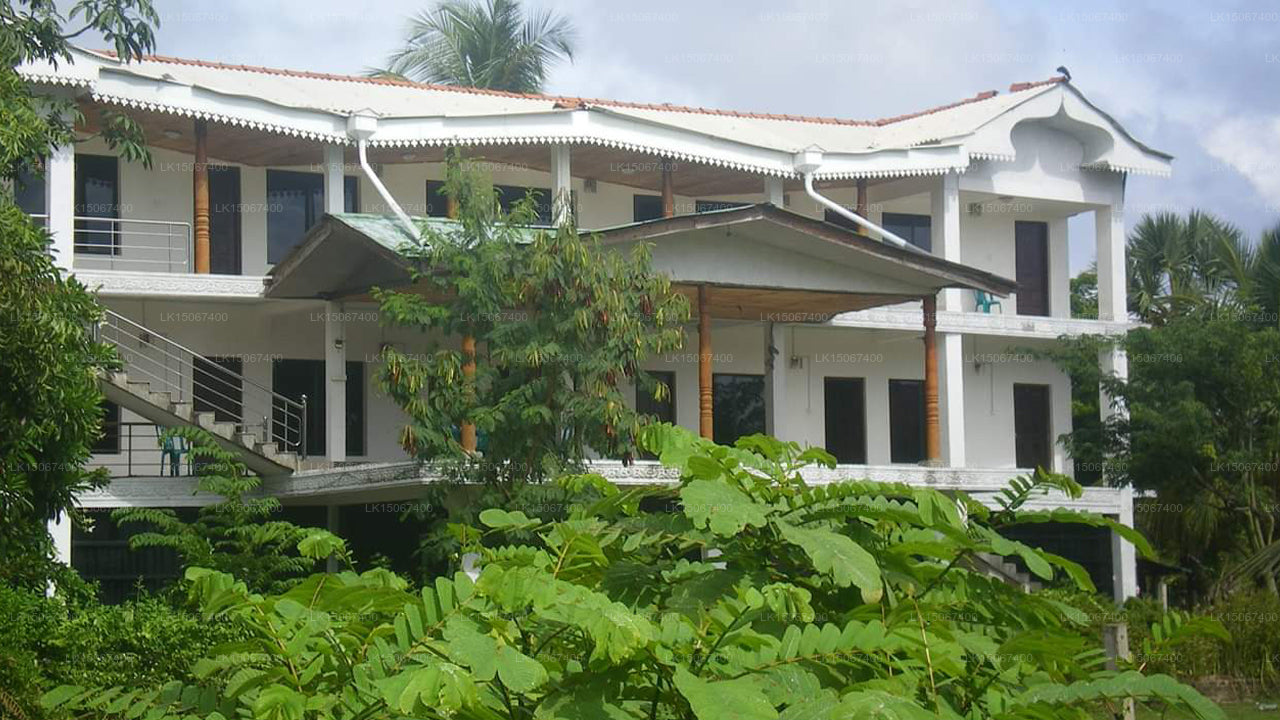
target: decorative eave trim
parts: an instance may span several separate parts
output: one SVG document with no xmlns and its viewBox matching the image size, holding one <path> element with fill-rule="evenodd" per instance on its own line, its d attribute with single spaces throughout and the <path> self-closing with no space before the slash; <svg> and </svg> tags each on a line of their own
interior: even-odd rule
<svg viewBox="0 0 1280 720">
<path fill-rule="evenodd" d="M 934 176 L 952 173 L 964 173 L 968 168 L 968 164 L 957 164 L 948 166 L 860 171 L 850 171 L 831 173 L 818 172 L 814 174 L 815 180 L 869 179 L 907 177 Z"/>
<path fill-rule="evenodd" d="M 1171 177 L 1171 169 L 1165 168 L 1142 167 L 1122 165 L 1104 161 L 1080 165 L 1081 169 L 1091 171 L 1113 172 L 1123 174 L 1134 174 L 1165 178 Z"/>
<path fill-rule="evenodd" d="M 65 87 L 91 88 L 93 84 L 92 79 L 69 76 L 41 73 L 35 73 L 19 70 L 18 74 L 25 81 L 29 83 Z"/>
<path fill-rule="evenodd" d="M 94 101 L 106 104 L 210 121 L 283 135 L 333 143 L 348 144 L 349 140 L 345 134 L 330 134 L 304 130 L 284 125 L 251 120 L 224 113 L 217 113 L 143 100 L 91 90 L 90 95 Z"/>
<path fill-rule="evenodd" d="M 1014 162 L 1016 158 L 1015 154 L 1010 154 L 991 152 L 971 152 L 969 156 L 971 160 L 993 161 L 1000 162 Z"/>
</svg>

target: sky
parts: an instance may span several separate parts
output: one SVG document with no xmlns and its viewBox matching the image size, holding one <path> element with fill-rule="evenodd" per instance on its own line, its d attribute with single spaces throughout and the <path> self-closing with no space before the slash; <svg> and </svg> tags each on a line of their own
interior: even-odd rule
<svg viewBox="0 0 1280 720">
<path fill-rule="evenodd" d="M 771 0 L 642 0 L 526 0 L 526 4 L 570 17 L 579 31 L 575 62 L 552 68 L 546 91 L 561 94 L 770 112 L 869 119 L 896 115 L 958 100 L 988 89 L 1006 90 L 1012 82 L 1049 78 L 1061 64 L 1070 69 L 1074 85 L 1145 144 L 1176 156 L 1172 178 L 1130 177 L 1126 218 L 1130 226 L 1145 212 L 1203 209 L 1235 223 L 1251 239 L 1280 222 L 1280 1 L 1188 2 L 1181 0 L 1064 3 L 1023 0 Z M 430 6 L 430 1 L 392 0 L 155 0 L 161 18 L 156 51 L 163 55 L 339 73 L 356 73 L 380 64 L 402 40 L 408 17 Z M 1093 256 L 1092 221 L 1082 216 L 1070 224 L 1072 273 L 1088 266 Z"/>
</svg>

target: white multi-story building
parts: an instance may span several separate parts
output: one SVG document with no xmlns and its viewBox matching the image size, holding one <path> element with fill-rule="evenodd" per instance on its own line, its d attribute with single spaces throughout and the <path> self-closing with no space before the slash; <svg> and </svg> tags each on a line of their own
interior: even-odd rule
<svg viewBox="0 0 1280 720">
<path fill-rule="evenodd" d="M 865 477 L 963 489 L 981 496 L 1037 466 L 1071 475 L 1074 469 L 1057 438 L 1072 429 L 1071 386 L 1065 373 L 1026 352 L 1066 335 L 1123 333 L 1129 326 L 1125 303 L 1124 200 L 1128 174 L 1167 175 L 1171 158 L 1142 144 L 1064 78 L 1020 84 L 914 114 L 872 121 L 773 115 L 579 98 L 525 95 L 157 57 L 127 64 L 105 55 L 76 50 L 73 64 L 24 67 L 24 75 L 39 92 L 74 97 L 85 117 L 80 142 L 52 153 L 44 177 L 22 186 L 18 198 L 30 213 L 47 218 L 58 261 L 96 291 L 109 310 L 101 337 L 119 345 L 125 372 L 103 380 L 113 424 L 94 458 L 117 477 L 108 489 L 81 498 L 86 507 L 198 505 L 185 459 L 174 469 L 157 445 L 157 426 L 196 422 L 217 431 L 288 505 L 309 507 L 338 523 L 355 506 L 414 497 L 432 473 L 411 463 L 396 440 L 404 416 L 376 387 L 375 358 L 386 343 L 410 349 L 423 338 L 381 325 L 367 289 L 405 279 L 394 248 L 410 235 L 404 218 L 448 215 L 440 190 L 447 148 L 458 148 L 489 171 L 505 198 L 541 189 L 548 223 L 572 216 L 610 245 L 653 242 L 655 262 L 691 299 L 694 313 L 685 350 L 654 358 L 648 366 L 672 387 L 672 401 L 644 409 L 722 440 L 757 430 L 832 450 L 842 465 L 813 478 Z M 1068 219 L 1084 213 L 1095 219 L 1100 319 L 1072 318 L 1069 304 Z M 1133 547 L 1113 537 L 1072 538 L 1068 544 L 1120 599 L 1137 593 Z M 118 158 L 94 133 L 105 111 L 126 111 L 146 130 L 152 167 Z M 1037 504 L 1085 509 L 1132 521 L 1131 491 L 1091 486 L 1080 499 L 1044 497 Z M 654 464 L 598 462 L 600 471 L 623 482 L 669 480 Z M 1098 360 L 1109 372 L 1127 372 L 1124 354 L 1108 352 Z M 112 543 L 86 536 L 75 545 L 100 549 Z M 59 540 L 70 553 L 70 531 L 62 527 Z"/>
</svg>

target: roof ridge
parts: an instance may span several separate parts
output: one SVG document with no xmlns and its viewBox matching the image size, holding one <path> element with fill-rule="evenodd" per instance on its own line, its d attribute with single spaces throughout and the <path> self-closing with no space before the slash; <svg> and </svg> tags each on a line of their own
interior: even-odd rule
<svg viewBox="0 0 1280 720">
<path fill-rule="evenodd" d="M 861 120 L 835 117 L 766 113 L 677 105 L 669 103 L 652 103 L 538 93 L 523 93 L 493 89 L 420 82 L 404 79 L 329 73 L 230 63 L 151 54 L 140 58 L 146 61 L 311 79 L 413 88 L 428 90 L 519 99 L 551 101 L 556 109 L 581 109 L 592 105 L 635 109 L 793 122 L 870 127 L 880 127 L 991 99 L 1000 94 L 995 90 L 983 91 L 972 97 L 906 114 L 873 120 Z M 1066 77 L 1056 76 L 1045 80 L 1014 83 L 1008 88 L 1011 93 L 1066 81 Z M 113 50 L 92 51 L 110 57 L 117 57 Z"/>
</svg>

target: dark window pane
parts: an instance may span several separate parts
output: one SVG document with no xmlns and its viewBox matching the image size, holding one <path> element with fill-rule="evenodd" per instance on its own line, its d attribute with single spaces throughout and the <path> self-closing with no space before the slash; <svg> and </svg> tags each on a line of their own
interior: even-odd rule
<svg viewBox="0 0 1280 720">
<path fill-rule="evenodd" d="M 712 200 L 695 200 L 695 212 L 699 213 L 743 207 L 747 206 L 750 203 Z"/>
<path fill-rule="evenodd" d="M 652 416 L 654 422 L 675 424 L 676 420 L 675 407 L 675 373 L 671 371 L 650 371 L 646 373 L 656 382 L 666 386 L 666 396 L 660 400 L 654 398 L 651 391 L 637 386 L 636 390 L 635 407 L 638 414 Z M 641 456 L 647 459 L 655 459 L 654 455 L 646 451 L 642 451 Z"/>
<path fill-rule="evenodd" d="M 219 274 L 240 274 L 242 253 L 241 234 L 241 189 L 239 168 L 231 166 L 208 166 L 210 204 L 210 271 Z"/>
<path fill-rule="evenodd" d="M 1048 281 L 1049 276 L 1048 261 L 1048 225 L 1042 222 L 1019 221 L 1015 222 L 1015 256 L 1016 306 L 1017 314 L 1022 315 L 1048 316 L 1050 312 Z"/>
<path fill-rule="evenodd" d="M 861 378 L 837 378 L 829 377 L 824 379 L 824 402 L 826 449 L 841 463 L 866 464 L 866 435 L 865 380 Z"/>
<path fill-rule="evenodd" d="M 925 460 L 924 439 L 925 434 L 924 399 L 924 389 L 922 380 L 889 380 L 890 447 L 891 463 L 917 463 Z"/>
<path fill-rule="evenodd" d="M 713 379 L 713 438 L 716 443 L 730 445 L 740 437 L 765 432 L 764 376 L 760 375 L 714 374 Z"/>
<path fill-rule="evenodd" d="M 267 170 L 267 211 L 268 263 L 279 263 L 318 220 L 323 210 L 323 178 L 322 174 L 274 170 Z"/>
<path fill-rule="evenodd" d="M 932 251 L 931 232 L 931 217 L 927 215 L 896 213 L 886 213 L 881 216 L 881 226 L 919 248 L 928 251 Z"/>
<path fill-rule="evenodd" d="M 79 253 L 112 255 L 119 252 L 119 238 L 114 232 L 115 223 L 105 220 L 118 218 L 119 207 L 118 192 L 118 162 L 116 157 L 76 154 L 75 159 L 75 198 L 74 215 L 83 219 L 75 220 L 75 238 L 74 251 Z M 105 218 L 100 221 L 82 218 Z"/>
<path fill-rule="evenodd" d="M 101 435 L 92 447 L 92 452 L 98 454 L 116 454 L 120 453 L 121 427 L 121 417 L 120 408 L 117 404 L 104 399 L 101 406 L 103 411 Z"/>
<path fill-rule="evenodd" d="M 359 194 L 359 185 L 358 178 L 354 176 L 344 176 L 344 212 L 349 213 L 355 213 L 360 211 Z"/>
<path fill-rule="evenodd" d="M 216 421 L 244 423 L 242 402 L 243 388 L 243 362 L 241 358 L 229 357 L 215 357 L 203 358 L 197 357 L 193 367 L 193 408 L 195 412 L 213 412 Z"/>
<path fill-rule="evenodd" d="M 308 455 L 323 455 L 325 451 L 325 421 L 324 360 L 280 359 L 272 362 L 273 391 L 296 402 L 301 402 L 303 394 L 307 396 L 306 445 Z M 298 428 L 290 423 L 287 428 L 284 410 L 278 406 L 274 410 L 274 434 L 278 437 L 287 435 L 288 450 L 296 451 L 299 443 Z"/>
<path fill-rule="evenodd" d="M 663 202 L 661 196 L 636 194 L 633 197 L 633 221 L 638 222 L 646 221 L 661 218 L 663 215 Z"/>
<path fill-rule="evenodd" d="M 346 374 L 346 454 L 350 456 L 365 456 L 365 418 L 364 363 L 359 361 L 347 362 Z"/>
<path fill-rule="evenodd" d="M 1052 468 L 1052 449 L 1050 407 L 1050 387 L 1046 385 L 1015 384 L 1013 388 L 1014 400 L 1015 443 L 1016 463 L 1018 468 Z"/>
<path fill-rule="evenodd" d="M 46 184 L 43 174 L 28 170 L 22 170 L 16 178 L 14 187 L 15 203 L 19 209 L 30 215 L 43 215 L 47 213 L 46 194 Z"/>
<path fill-rule="evenodd" d="M 532 190 L 537 217 L 536 222 L 540 224 L 551 225 L 553 216 L 549 190 L 545 188 L 532 188 L 523 186 L 495 185 L 494 188 L 503 212 L 509 212 L 517 202 L 524 200 Z M 448 217 L 448 202 L 443 190 L 444 185 L 443 181 L 427 180 L 428 217 Z"/>
</svg>

